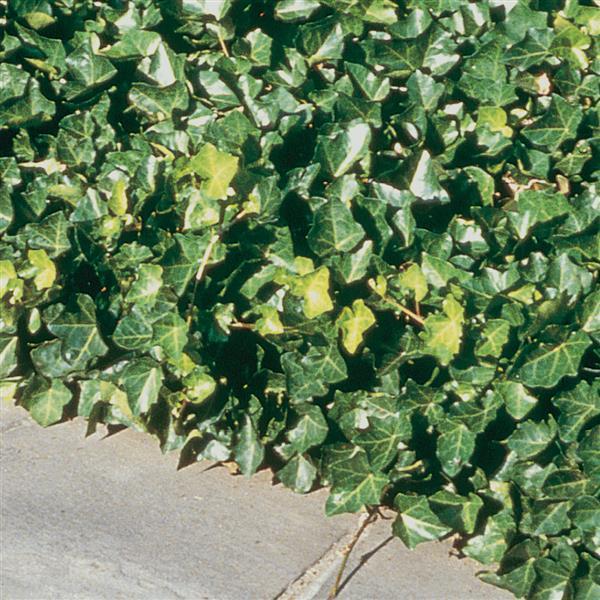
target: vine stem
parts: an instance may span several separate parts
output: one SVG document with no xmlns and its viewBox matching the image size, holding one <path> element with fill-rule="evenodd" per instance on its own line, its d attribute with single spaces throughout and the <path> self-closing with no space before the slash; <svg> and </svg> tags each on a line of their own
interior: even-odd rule
<svg viewBox="0 0 600 600">
<path fill-rule="evenodd" d="M 368 526 L 377 520 L 378 515 L 379 517 L 379 512 L 376 510 L 367 509 L 368 513 L 362 516 L 363 518 L 348 544 L 343 551 L 343 558 L 333 586 L 328 596 L 328 600 L 332 600 L 336 598 L 340 590 L 340 585 L 347 562 L 353 549 Z"/>
<path fill-rule="evenodd" d="M 224 40 L 222 36 L 221 35 L 220 30 L 219 32 L 217 28 L 217 35 L 220 46 L 223 52 L 226 57 L 229 57 L 230 55 Z"/>
<path fill-rule="evenodd" d="M 386 296 L 384 300 L 408 316 L 414 321 L 421 326 L 424 326 L 424 319 L 418 314 L 409 309 L 403 305 L 390 298 Z"/>
</svg>

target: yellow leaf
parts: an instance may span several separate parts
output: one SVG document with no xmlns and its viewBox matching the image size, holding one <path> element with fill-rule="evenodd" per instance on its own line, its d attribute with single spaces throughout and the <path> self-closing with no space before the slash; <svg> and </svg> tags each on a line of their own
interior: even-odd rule
<svg viewBox="0 0 600 600">
<path fill-rule="evenodd" d="M 54 264 L 49 258 L 45 250 L 42 249 L 38 250 L 28 250 L 28 259 L 35 269 L 34 283 L 37 290 L 40 291 L 51 287 L 56 278 L 56 268 Z"/>
<path fill-rule="evenodd" d="M 464 309 L 461 305 L 452 295 L 448 295 L 443 303 L 443 314 L 438 313 L 428 316 L 424 324 L 426 330 L 419 335 L 425 343 L 426 350 L 438 359 L 442 365 L 448 365 L 452 359 L 459 351 L 462 338 L 462 328 L 464 321 Z"/>
<path fill-rule="evenodd" d="M 299 278 L 294 281 L 292 292 L 296 295 L 300 296 L 304 299 L 303 310 L 306 317 L 310 319 L 314 318 L 333 309 L 333 304 L 329 294 L 330 276 L 328 268 L 323 266 L 318 269 Z"/>
<path fill-rule="evenodd" d="M 16 279 L 17 275 L 13 265 L 11 261 L 5 260 L 0 260 L 0 298 L 4 296 L 7 292 L 12 290 L 13 288 L 10 282 Z"/>
<path fill-rule="evenodd" d="M 279 316 L 279 314 L 276 308 L 272 306 L 260 306 L 261 317 L 256 321 L 256 330 L 261 336 L 270 335 L 279 335 L 284 333 L 284 328 Z"/>
<path fill-rule="evenodd" d="M 427 295 L 428 289 L 427 281 L 421 270 L 420 266 L 416 264 L 412 264 L 409 268 L 400 274 L 399 281 L 401 286 L 410 290 L 413 291 L 415 300 L 419 302 Z"/>
<path fill-rule="evenodd" d="M 363 341 L 364 333 L 375 324 L 376 320 L 371 310 L 366 305 L 362 299 L 353 301 L 352 308 L 345 307 L 336 321 L 342 332 L 342 343 L 345 349 L 351 354 L 355 354 L 358 348 Z"/>
<path fill-rule="evenodd" d="M 108 202 L 108 206 L 113 214 L 119 216 L 127 213 L 128 205 L 128 201 L 126 191 L 126 182 L 122 179 L 117 179 L 114 184 L 111 196 Z"/>
</svg>

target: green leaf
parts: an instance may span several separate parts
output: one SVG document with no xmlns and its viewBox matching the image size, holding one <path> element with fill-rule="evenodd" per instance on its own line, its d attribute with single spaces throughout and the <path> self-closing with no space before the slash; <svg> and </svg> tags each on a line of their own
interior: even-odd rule
<svg viewBox="0 0 600 600">
<path fill-rule="evenodd" d="M 188 341 L 188 325 L 179 315 L 173 312 L 166 313 L 155 321 L 153 325 L 154 335 L 153 342 L 161 347 L 167 357 L 175 361 L 181 358 L 184 349 Z"/>
<path fill-rule="evenodd" d="M 179 173 L 180 177 L 189 172 L 193 172 L 204 180 L 202 184 L 201 189 L 208 197 L 220 199 L 226 198 L 228 189 L 238 169 L 238 158 L 224 152 L 219 151 L 216 147 L 211 144 L 206 144 L 200 150 Z"/>
<path fill-rule="evenodd" d="M 41 378 L 35 378 L 30 386 L 27 390 L 23 401 L 24 405 L 30 413 L 33 419 L 44 428 L 61 420 L 64 407 L 70 402 L 72 395 L 68 388 L 59 380 L 54 379 L 49 382 Z"/>
<path fill-rule="evenodd" d="M 584 332 L 579 331 L 571 334 L 567 340 L 557 345 L 541 344 L 527 354 L 523 365 L 516 370 L 516 375 L 526 386 L 549 388 L 556 386 L 565 376 L 576 376 L 581 359 L 592 342 Z"/>
<path fill-rule="evenodd" d="M 455 421 L 446 420 L 437 425 L 437 427 L 441 434 L 437 440 L 437 447 L 436 454 L 440 462 L 445 473 L 452 477 L 458 474 L 472 455 L 475 447 L 475 443 L 476 435 L 467 428 L 464 424 Z"/>
<path fill-rule="evenodd" d="M 4 378 L 9 376 L 14 371 L 17 366 L 17 356 L 18 338 L 14 336 L 12 337 L 0 337 L 0 378 Z"/>
<path fill-rule="evenodd" d="M 551 52 L 550 48 L 554 37 L 552 30 L 548 28 L 542 29 L 532 28 L 528 30 L 524 39 L 507 50 L 504 54 L 504 62 L 509 65 L 517 67 L 521 70 L 524 71 L 535 65 L 538 65 L 551 56 Z"/>
<path fill-rule="evenodd" d="M 542 486 L 542 490 L 547 497 L 559 500 L 572 500 L 582 495 L 586 495 L 590 490 L 590 483 L 579 470 L 565 468 L 557 470 L 549 474 Z"/>
<path fill-rule="evenodd" d="M 264 449 L 259 440 L 253 424 L 249 416 L 246 415 L 242 426 L 239 432 L 237 442 L 234 448 L 234 455 L 241 472 L 246 476 L 254 474 L 264 460 Z"/>
<path fill-rule="evenodd" d="M 37 290 L 43 290 L 52 287 L 53 284 L 56 278 L 56 268 L 53 262 L 48 257 L 48 255 L 45 250 L 28 250 L 28 259 L 34 268 L 34 284 Z"/>
<path fill-rule="evenodd" d="M 129 350 L 146 349 L 153 339 L 153 331 L 152 326 L 141 314 L 130 314 L 123 317 L 118 323 L 113 334 L 112 338 L 115 344 L 124 349 Z"/>
<path fill-rule="evenodd" d="M 348 252 L 354 249 L 364 237 L 364 232 L 362 228 L 354 219 L 348 207 L 338 199 L 331 199 L 324 203 L 315 211 L 313 225 L 308 235 L 308 242 L 312 250 L 319 256 L 326 256 L 335 252 Z"/>
<path fill-rule="evenodd" d="M 286 375 L 288 392 L 292 401 L 296 403 L 308 400 L 315 396 L 321 396 L 327 393 L 328 385 L 343 381 L 347 376 L 347 370 L 344 360 L 334 345 L 328 346 L 312 346 L 308 352 L 303 355 L 297 352 L 284 353 L 281 357 L 282 366 Z"/>
<path fill-rule="evenodd" d="M 36 249 L 46 250 L 50 258 L 54 258 L 68 251 L 71 247 L 68 236 L 70 226 L 62 212 L 56 212 L 44 219 L 40 223 L 33 225 L 27 225 L 25 231 L 29 248 Z"/>
<path fill-rule="evenodd" d="M 507 71 L 503 61 L 504 45 L 497 37 L 484 45 L 472 56 L 466 60 L 459 83 L 460 87 L 468 95 L 476 99 L 480 103 L 498 107 L 504 106 L 516 100 L 515 88 L 507 82 Z"/>
<path fill-rule="evenodd" d="M 156 297 L 162 286 L 162 274 L 163 270 L 159 265 L 147 264 L 141 264 L 137 273 L 137 277 L 130 288 L 125 301 L 139 306 L 152 305 L 156 302 Z"/>
<path fill-rule="evenodd" d="M 80 294 L 77 298 L 78 312 L 71 312 L 62 309 L 57 315 L 55 310 L 47 319 L 48 330 L 62 341 L 62 354 L 69 363 L 84 365 L 94 358 L 102 356 L 109 350 L 104 342 L 97 327 L 96 316 L 96 308 L 93 300 L 88 295 Z M 52 308 L 58 308 L 58 304 Z"/>
<path fill-rule="evenodd" d="M 507 540 L 510 536 L 514 528 L 514 517 L 506 510 L 487 519 L 483 533 L 471 538 L 463 550 L 464 554 L 486 565 L 497 563 L 505 553 L 508 548 L 509 544 Z"/>
<path fill-rule="evenodd" d="M 364 450 L 357 447 L 341 445 L 331 448 L 325 459 L 332 484 L 331 491 L 326 503 L 326 514 L 330 516 L 346 512 L 357 512 L 367 505 L 377 505 L 380 501 L 383 490 L 388 483 L 388 477 L 379 472 L 373 470 L 369 464 Z"/>
<path fill-rule="evenodd" d="M 549 444 L 553 441 L 557 432 L 557 427 L 554 419 L 550 417 L 547 422 L 541 422 L 537 423 L 531 420 L 526 421 L 518 424 L 516 429 L 509 437 L 507 441 L 508 448 L 514 452 L 521 459 L 525 459 L 537 455 L 547 448 Z"/>
<path fill-rule="evenodd" d="M 399 415 L 389 416 L 382 418 L 373 415 L 368 418 L 368 427 L 352 438 L 353 443 L 357 444 L 366 451 L 371 465 L 375 469 L 385 469 L 396 457 L 401 447 L 401 443 L 409 439 L 412 432 L 411 424 L 407 412 Z"/>
<path fill-rule="evenodd" d="M 444 524 L 454 529 L 470 534 L 474 532 L 477 522 L 478 516 L 483 506 L 483 502 L 480 497 L 472 493 L 465 497 L 445 490 L 441 490 L 432 495 L 429 502 L 432 509 Z"/>
<path fill-rule="evenodd" d="M 337 178 L 349 171 L 355 164 L 367 155 L 371 139 L 371 130 L 367 124 L 357 121 L 344 128 L 337 128 L 330 134 L 320 136 L 316 148 L 316 157 L 322 168 L 330 177 Z"/>
<path fill-rule="evenodd" d="M 509 338 L 510 330 L 510 326 L 507 321 L 499 319 L 492 319 L 486 323 L 481 333 L 482 335 L 476 346 L 475 352 L 477 356 L 485 357 L 489 356 L 497 358 L 502 354 L 503 349 Z"/>
<path fill-rule="evenodd" d="M 516 420 L 521 420 L 537 405 L 538 399 L 529 393 L 527 389 L 521 383 L 513 381 L 505 381 L 499 382 L 496 387 L 504 402 L 508 413 Z"/>
<path fill-rule="evenodd" d="M 572 105 L 560 96 L 553 94 L 550 105 L 544 114 L 530 125 L 526 126 L 523 130 L 522 134 L 534 147 L 547 150 L 557 148 L 566 141 L 574 139 L 576 135 L 577 129 L 582 118 L 581 108 L 577 105 Z"/>
<path fill-rule="evenodd" d="M 293 293 L 303 298 L 303 311 L 305 316 L 309 319 L 314 319 L 322 314 L 330 311 L 334 308 L 329 291 L 330 287 L 330 275 L 327 267 L 321 267 L 318 269 L 308 273 L 297 279 L 293 283 Z"/>
<path fill-rule="evenodd" d="M 284 467 L 277 472 L 277 478 L 287 487 L 298 493 L 308 493 L 312 488 L 317 475 L 317 470 L 310 460 L 301 455 L 297 455 L 292 458 Z"/>
<path fill-rule="evenodd" d="M 121 386 L 126 392 L 128 401 L 131 411 L 135 416 L 139 416 L 148 412 L 152 406 L 158 402 L 160 389 L 164 378 L 159 364 L 149 359 L 143 358 L 138 360 L 129 362 L 119 375 L 119 382 Z"/>
<path fill-rule="evenodd" d="M 597 385 L 589 385 L 586 381 L 581 381 L 574 389 L 563 392 L 553 399 L 553 403 L 559 408 L 560 412 L 558 419 L 558 425 L 559 435 L 562 440 L 567 443 L 576 441 L 580 432 L 587 424 L 590 421 L 600 413 L 600 387 Z"/>
<path fill-rule="evenodd" d="M 431 509 L 425 496 L 411 496 L 399 493 L 394 499 L 394 506 L 399 513 L 393 524 L 393 533 L 402 540 L 408 548 L 413 549 L 420 543 L 430 541 L 439 540 L 451 532 L 450 528 L 444 525 Z"/>
<path fill-rule="evenodd" d="M 434 160 L 428 151 L 426 149 L 418 155 L 414 155 L 414 158 L 408 160 L 401 168 L 400 180 L 410 191 L 415 196 L 424 201 L 435 201 L 443 203 L 449 202 L 449 196 L 446 190 L 441 186 L 435 166 Z"/>
<path fill-rule="evenodd" d="M 510 221 L 520 239 L 525 239 L 533 228 L 540 224 L 549 222 L 568 213 L 571 208 L 567 200 L 562 194 L 554 193 L 547 191 L 539 191 L 527 190 L 517 195 L 516 200 L 516 212 L 508 212 L 509 221 Z"/>
<path fill-rule="evenodd" d="M 294 406 L 294 411 L 299 417 L 294 426 L 288 431 L 287 436 L 293 450 L 300 454 L 304 453 L 307 450 L 322 443 L 325 439 L 329 430 L 327 423 L 320 408 L 316 406 L 308 404 L 298 404 Z"/>
</svg>

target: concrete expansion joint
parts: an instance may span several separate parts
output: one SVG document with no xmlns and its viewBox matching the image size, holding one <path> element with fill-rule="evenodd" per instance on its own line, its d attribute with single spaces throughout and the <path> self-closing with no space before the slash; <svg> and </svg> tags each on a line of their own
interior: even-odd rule
<svg viewBox="0 0 600 600">
<path fill-rule="evenodd" d="M 361 526 L 368 513 L 359 515 L 354 528 L 336 541 L 310 566 L 279 593 L 273 600 L 313 600 L 317 598 L 326 598 L 329 592 L 326 586 L 330 585 L 341 566 L 345 555 L 356 534 L 356 530 Z M 368 538 L 369 530 L 368 526 L 361 538 Z"/>
</svg>

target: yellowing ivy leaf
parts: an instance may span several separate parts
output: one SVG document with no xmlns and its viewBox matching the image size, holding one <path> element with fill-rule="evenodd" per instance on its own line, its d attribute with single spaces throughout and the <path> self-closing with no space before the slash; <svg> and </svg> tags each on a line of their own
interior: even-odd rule
<svg viewBox="0 0 600 600">
<path fill-rule="evenodd" d="M 376 320 L 372 312 L 362 299 L 358 299 L 353 302 L 352 307 L 344 307 L 336 322 L 337 326 L 342 330 L 342 343 L 345 349 L 351 354 L 355 354 L 363 339 L 365 332 L 375 324 Z"/>
<path fill-rule="evenodd" d="M 216 147 L 209 143 L 203 146 L 198 153 L 190 162 L 189 167 L 199 176 L 205 180 L 202 185 L 201 190 L 208 196 L 213 198 L 222 199 L 226 197 L 228 188 L 237 171 L 239 159 L 227 153 L 219 151 Z"/>
<path fill-rule="evenodd" d="M 334 308 L 329 292 L 330 282 L 330 274 L 327 267 L 320 267 L 320 268 L 299 278 L 292 281 L 292 290 L 294 294 L 303 298 L 303 311 L 306 317 L 310 319 L 317 317 L 323 313 L 328 312 Z"/>
<path fill-rule="evenodd" d="M 454 356 L 459 351 L 462 337 L 462 328 L 464 321 L 464 309 L 453 296 L 448 295 L 443 303 L 443 310 L 444 314 L 435 314 L 428 316 L 425 322 L 425 331 L 419 334 L 425 343 L 426 351 L 436 357 L 442 365 L 448 365 Z"/>
<path fill-rule="evenodd" d="M 45 289 L 50 288 L 56 279 L 56 268 L 53 262 L 49 258 L 45 250 L 28 250 L 28 258 L 35 270 L 34 283 L 38 291 Z"/>
<path fill-rule="evenodd" d="M 417 264 L 412 264 L 409 268 L 402 272 L 399 277 L 399 282 L 402 287 L 410 290 L 414 293 L 414 297 L 417 302 L 422 301 L 427 294 L 428 290 L 427 281 L 419 265 Z"/>
</svg>

